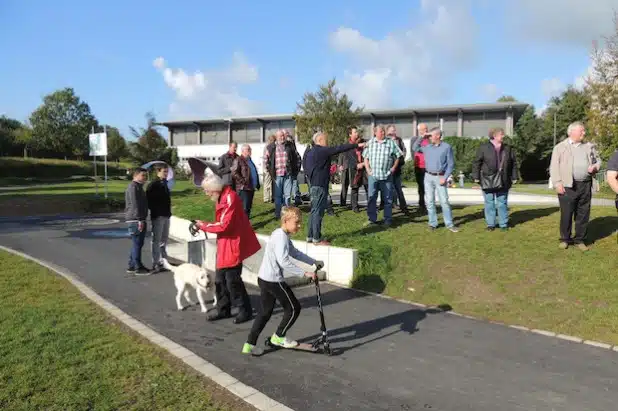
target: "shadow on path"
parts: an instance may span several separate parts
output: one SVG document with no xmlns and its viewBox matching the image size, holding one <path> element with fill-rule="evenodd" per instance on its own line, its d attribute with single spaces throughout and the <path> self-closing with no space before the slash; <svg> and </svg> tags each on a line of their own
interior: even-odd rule
<svg viewBox="0 0 618 411">
<path fill-rule="evenodd" d="M 418 323 L 427 317 L 427 314 L 436 314 L 443 313 L 452 309 L 447 303 L 434 308 L 420 309 L 412 309 L 390 315 L 335 329 L 328 331 L 329 340 L 331 344 L 336 344 L 334 351 L 335 355 L 339 355 L 344 353 L 349 350 L 357 348 L 401 332 L 407 333 L 411 335 L 418 331 Z M 316 334 L 298 341 L 307 342 L 315 340 L 321 334 Z M 387 330 L 393 327 L 397 328 L 393 330 Z M 342 345 L 342 343 L 351 343 Z"/>
</svg>

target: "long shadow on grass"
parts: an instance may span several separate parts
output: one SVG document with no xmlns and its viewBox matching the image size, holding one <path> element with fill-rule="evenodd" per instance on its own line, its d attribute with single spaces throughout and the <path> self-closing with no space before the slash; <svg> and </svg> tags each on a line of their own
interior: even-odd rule
<svg viewBox="0 0 618 411">
<path fill-rule="evenodd" d="M 617 232 L 618 228 L 618 217 L 605 216 L 594 219 L 589 223 L 588 228 L 588 233 L 587 235 L 590 242 L 592 243 L 610 236 Z"/>
<path fill-rule="evenodd" d="M 359 323 L 348 326 L 335 329 L 328 331 L 329 339 L 332 344 L 336 344 L 334 351 L 337 356 L 349 350 L 357 348 L 401 332 L 407 333 L 411 335 L 420 330 L 417 326 L 419 322 L 426 318 L 428 314 L 434 314 L 443 313 L 452 309 L 447 303 L 434 308 L 420 309 L 412 309 L 379 318 L 372 319 Z M 320 335 L 317 334 L 310 337 L 304 338 L 303 343 L 314 340 Z M 350 344 L 340 345 L 343 343 L 348 343 Z"/>
<path fill-rule="evenodd" d="M 547 217 L 553 214 L 559 210 L 559 207 L 544 207 L 546 208 L 529 209 L 523 210 L 519 210 L 512 213 L 509 218 L 509 225 L 512 227 L 532 221 L 541 218 Z"/>
</svg>

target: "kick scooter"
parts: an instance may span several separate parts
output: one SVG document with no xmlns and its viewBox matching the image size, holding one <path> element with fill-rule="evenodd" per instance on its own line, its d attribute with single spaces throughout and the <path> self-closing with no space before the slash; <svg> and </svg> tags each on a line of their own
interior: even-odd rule
<svg viewBox="0 0 618 411">
<path fill-rule="evenodd" d="M 315 270 L 316 276 L 313 281 L 315 285 L 317 299 L 321 325 L 321 335 L 314 341 L 311 344 L 307 343 L 300 343 L 295 347 L 286 348 L 288 349 L 304 351 L 314 353 L 321 353 L 329 355 L 329 356 L 333 354 L 331 349 L 325 322 L 321 297 L 321 293 L 319 284 L 319 280 L 317 276 L 317 270 Z M 270 337 L 265 339 L 265 346 L 275 349 L 287 349 L 273 344 L 271 344 Z"/>
</svg>

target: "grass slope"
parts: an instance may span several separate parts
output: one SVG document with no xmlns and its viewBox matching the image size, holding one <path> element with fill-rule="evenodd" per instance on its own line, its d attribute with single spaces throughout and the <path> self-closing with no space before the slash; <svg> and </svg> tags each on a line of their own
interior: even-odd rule
<svg viewBox="0 0 618 411">
<path fill-rule="evenodd" d="M 0 250 L 0 264 L 3 268 L 0 279 L 0 410 L 80 410 L 91 409 L 104 410 L 121 409 L 144 410 L 254 410 L 247 405 L 167 355 L 163 350 L 130 333 L 96 306 L 85 298 L 69 283 L 43 267 Z"/>
</svg>

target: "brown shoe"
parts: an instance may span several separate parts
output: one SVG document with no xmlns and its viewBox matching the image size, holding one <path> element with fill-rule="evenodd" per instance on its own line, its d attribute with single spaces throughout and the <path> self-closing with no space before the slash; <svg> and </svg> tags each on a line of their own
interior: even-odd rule
<svg viewBox="0 0 618 411">
<path fill-rule="evenodd" d="M 578 245 L 577 243 L 577 248 L 582 251 L 588 251 L 589 249 L 590 248 L 583 243 L 579 243 Z"/>
<path fill-rule="evenodd" d="M 329 242 L 325 240 L 322 240 L 318 242 L 314 242 L 313 245 L 320 246 L 329 246 L 330 244 Z"/>
<path fill-rule="evenodd" d="M 565 242 L 561 242 L 559 245 L 559 248 L 562 249 L 567 249 L 569 245 L 567 245 L 569 244 Z"/>
</svg>

